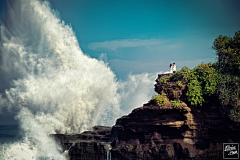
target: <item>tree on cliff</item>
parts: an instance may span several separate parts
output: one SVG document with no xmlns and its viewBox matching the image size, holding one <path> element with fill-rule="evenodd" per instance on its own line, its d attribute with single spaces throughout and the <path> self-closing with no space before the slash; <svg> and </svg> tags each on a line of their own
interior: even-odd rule
<svg viewBox="0 0 240 160">
<path fill-rule="evenodd" d="M 186 98 L 182 98 L 186 101 L 185 102 L 189 103 L 193 106 L 201 106 L 205 103 L 205 99 L 219 99 L 220 105 L 220 109 L 232 120 L 236 122 L 240 122 L 240 30 L 236 32 L 234 37 L 229 37 L 220 35 L 219 37 L 215 39 L 213 48 L 216 50 L 217 60 L 215 63 L 209 63 L 207 64 L 203 63 L 192 69 L 185 67 L 175 73 L 171 75 L 162 77 L 158 82 L 159 88 L 165 88 L 162 86 L 168 86 L 168 82 L 176 82 L 178 88 L 186 88 Z M 159 106 L 163 106 L 166 101 L 164 99 L 164 95 L 157 95 L 158 96 L 153 96 L 152 100 Z M 169 100 L 175 104 L 180 103 L 180 102 Z M 217 101 L 213 102 L 217 104 Z M 161 94 L 163 93 L 157 92 Z M 167 87 L 166 90 L 167 93 Z"/>
<path fill-rule="evenodd" d="M 226 73 L 234 75 L 240 75 L 240 30 L 237 32 L 236 32 L 234 37 L 233 38 L 229 36 L 224 36 L 220 35 L 219 37 L 215 39 L 213 48 L 214 50 L 215 48 L 218 61 L 217 62 L 219 70 L 224 74 Z"/>
<path fill-rule="evenodd" d="M 239 31 L 235 33 L 234 37 L 224 36 L 220 35 L 219 37 L 215 39 L 213 49 L 217 50 L 216 51 L 217 59 L 217 67 L 221 74 L 219 81 L 218 88 L 217 90 L 222 107 L 224 109 L 231 119 L 237 122 L 240 122 L 240 29 Z"/>
</svg>

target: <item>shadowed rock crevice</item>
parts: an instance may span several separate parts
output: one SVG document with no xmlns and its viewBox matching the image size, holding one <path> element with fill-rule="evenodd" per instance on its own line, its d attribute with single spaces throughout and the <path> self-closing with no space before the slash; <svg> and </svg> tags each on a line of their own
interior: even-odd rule
<svg viewBox="0 0 240 160">
<path fill-rule="evenodd" d="M 109 157 L 108 150 L 110 150 L 112 160 L 150 160 L 161 159 L 172 160 L 217 159 L 223 159 L 222 147 L 223 143 L 227 143 L 231 142 L 240 143 L 240 127 L 238 123 L 234 123 L 227 118 L 221 113 L 214 97 L 206 97 L 206 102 L 204 102 L 202 107 L 191 106 L 186 100 L 186 89 L 187 83 L 183 82 L 181 87 L 175 82 L 170 79 L 170 81 L 164 84 L 159 82 L 168 75 L 159 75 L 159 77 L 156 81 L 155 90 L 158 93 L 165 93 L 169 100 L 182 100 L 181 106 L 175 107 L 170 103 L 160 106 L 157 105 L 151 100 L 146 104 L 141 107 L 134 109 L 130 114 L 117 119 L 116 124 L 112 127 L 108 127 L 98 126 L 93 128 L 93 131 L 87 131 L 77 135 L 54 135 L 55 138 L 60 140 L 59 142 L 63 147 L 63 151 L 68 151 L 69 159 L 94 159 L 106 159 Z"/>
<path fill-rule="evenodd" d="M 239 133 L 240 135 L 240 129 L 239 124 L 232 122 L 221 113 L 216 102 L 216 98 L 212 97 L 206 97 L 206 102 L 200 107 L 191 106 L 186 100 L 186 89 L 187 83 L 183 82 L 181 87 L 174 81 L 170 79 L 170 81 L 166 83 L 160 83 L 161 79 L 170 75 L 159 75 L 158 79 L 156 80 L 155 91 L 160 94 L 165 93 L 169 100 L 179 100 L 183 101 L 182 106 L 175 108 L 168 104 L 159 107 L 151 101 L 139 108 L 133 110 L 132 113 L 117 120 L 116 124 L 112 129 L 112 136 L 114 140 L 112 144 L 113 150 L 112 148 L 113 157 L 116 158 L 122 154 L 128 154 L 122 151 L 126 145 L 131 145 L 131 154 L 135 153 L 137 159 L 201 159 L 201 157 L 206 159 L 215 157 L 215 159 L 222 159 L 222 143 L 234 142 L 239 143 L 240 141 Z M 125 157 L 125 159 L 133 159 L 135 158 Z"/>
</svg>

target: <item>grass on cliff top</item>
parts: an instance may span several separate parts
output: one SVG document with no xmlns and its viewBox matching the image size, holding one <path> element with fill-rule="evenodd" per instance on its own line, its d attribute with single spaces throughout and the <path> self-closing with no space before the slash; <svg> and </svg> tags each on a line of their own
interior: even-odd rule
<svg viewBox="0 0 240 160">
<path fill-rule="evenodd" d="M 182 85 L 186 85 L 187 92 L 186 94 L 188 102 L 195 106 L 202 106 L 205 100 L 204 98 L 211 96 L 217 97 L 219 101 L 218 104 L 223 112 L 229 116 L 229 118 L 236 122 L 240 122 L 240 30 L 238 30 L 233 37 L 219 35 L 215 40 L 212 48 L 216 51 L 217 61 L 214 63 L 207 63 L 209 64 L 201 63 L 196 68 L 190 69 L 185 66 L 180 70 L 173 74 L 172 75 L 161 78 L 160 83 L 176 82 L 180 88 Z"/>
<path fill-rule="evenodd" d="M 164 94 L 160 94 L 152 96 L 152 99 L 151 99 L 155 104 L 159 106 L 159 107 L 164 105 L 168 103 L 169 101 L 165 93 Z"/>
<path fill-rule="evenodd" d="M 165 93 L 161 94 L 160 94 L 152 96 L 152 99 L 151 99 L 156 105 L 160 107 L 168 103 L 169 103 L 176 108 L 182 106 L 182 101 L 178 100 L 179 101 L 173 101 L 172 99 L 170 102 Z"/>
<path fill-rule="evenodd" d="M 180 70 L 173 74 L 169 76 L 167 76 L 161 79 L 159 83 L 166 83 L 172 81 L 177 83 L 180 88 L 183 84 L 187 84 L 187 94 L 186 92 L 187 100 L 192 104 L 190 105 L 198 106 L 202 106 L 203 102 L 205 101 L 203 97 L 206 96 L 210 96 L 216 94 L 217 85 L 219 81 L 219 73 L 212 63 L 207 63 L 209 64 L 202 63 L 193 69 L 189 69 L 189 68 L 185 66 Z"/>
<path fill-rule="evenodd" d="M 240 77 L 235 75 L 223 74 L 218 71 L 216 64 L 210 63 L 204 64 L 206 63 L 200 63 L 196 68 L 190 69 L 185 66 L 180 70 L 173 74 L 165 77 L 161 79 L 159 83 L 162 84 L 169 82 L 176 82 L 179 87 L 186 85 L 186 90 L 187 90 L 186 94 L 187 100 L 192 105 L 197 107 L 202 106 L 205 101 L 204 97 L 214 96 L 218 97 L 219 101 L 219 105 L 221 106 L 221 110 L 231 119 L 236 122 L 240 123 Z M 160 100 L 162 96 L 154 97 L 152 98 L 160 99 L 155 102 L 160 106 L 164 105 L 164 100 Z M 180 102 L 170 101 L 176 107 L 180 105 Z"/>
</svg>

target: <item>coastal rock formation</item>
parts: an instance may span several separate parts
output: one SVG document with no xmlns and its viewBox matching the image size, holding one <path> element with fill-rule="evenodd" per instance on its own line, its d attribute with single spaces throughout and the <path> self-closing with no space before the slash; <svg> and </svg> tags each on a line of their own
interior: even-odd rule
<svg viewBox="0 0 240 160">
<path fill-rule="evenodd" d="M 141 107 L 134 110 L 128 115 L 118 119 L 115 126 L 112 129 L 112 136 L 115 140 L 112 144 L 112 158 L 117 160 L 120 157 L 127 160 L 138 159 L 142 160 L 149 159 L 222 159 L 222 144 L 230 142 L 240 143 L 240 128 L 239 124 L 234 123 L 221 114 L 218 107 L 215 103 L 215 100 L 208 99 L 201 108 L 198 108 L 182 102 L 182 106 L 174 108 L 171 104 L 166 104 L 160 107 L 155 104 L 151 101 Z M 170 100 L 185 100 L 186 84 L 183 83 L 181 87 L 173 81 L 168 82 L 164 84 L 160 84 L 161 79 L 169 75 L 159 75 L 159 78 L 156 80 L 155 91 L 159 93 L 165 93 Z"/>
<path fill-rule="evenodd" d="M 193 111 L 183 103 L 183 107 L 176 108 L 161 106 L 163 107 L 158 107 L 153 104 L 149 103 L 140 108 L 133 110 L 133 112 L 128 115 L 118 119 L 116 125 L 112 127 L 114 141 L 112 144 L 112 157 L 116 159 L 120 157 L 123 159 L 182 159 L 195 158 L 199 156 L 213 157 L 218 159 L 222 159 L 222 143 L 233 142 L 240 142 L 239 134 L 240 132 L 239 125 L 228 122 L 223 119 L 219 119 L 219 117 L 205 119 L 197 114 L 193 113 L 201 113 L 197 110 Z"/>
<path fill-rule="evenodd" d="M 160 83 L 161 79 L 170 75 L 159 75 L 158 79 L 156 80 L 155 91 L 160 94 L 165 93 L 169 100 L 182 100 L 183 102 L 181 106 L 175 107 L 170 102 L 160 106 L 156 105 L 154 101 L 151 100 L 146 104 L 139 108 L 134 109 L 129 115 L 117 119 L 116 124 L 112 127 L 95 126 L 92 131 L 87 131 L 77 135 L 53 135 L 59 142 L 63 147 L 63 151 L 67 152 L 70 159 L 107 159 L 111 157 L 112 160 L 145 160 L 166 159 L 170 160 L 199 159 L 223 159 L 223 143 L 240 143 L 240 127 L 239 123 L 234 123 L 221 113 L 216 100 L 214 97 L 205 97 L 206 101 L 204 102 L 203 106 L 199 107 L 191 106 L 186 100 L 186 91 L 187 83 L 182 82 L 181 86 L 170 79 L 167 83 Z"/>
<path fill-rule="evenodd" d="M 86 131 L 80 134 L 71 135 L 59 134 L 55 134 L 49 135 L 54 138 L 55 138 L 57 142 L 61 145 L 62 149 L 62 153 L 63 151 L 67 158 L 67 159 L 72 160 L 106 160 L 110 158 L 110 154 L 111 144 L 110 145 L 111 139 L 111 127 L 99 126 L 95 126 L 92 131 Z"/>
<path fill-rule="evenodd" d="M 171 80 L 173 77 L 170 78 L 170 82 L 162 83 L 160 83 L 161 80 L 166 77 L 168 77 L 172 74 L 159 74 L 157 80 L 156 78 L 155 90 L 158 94 L 163 94 L 164 92 L 167 96 L 169 100 L 179 100 L 186 101 L 186 91 L 187 82 L 185 81 L 184 80 L 180 87 L 175 81 Z"/>
</svg>

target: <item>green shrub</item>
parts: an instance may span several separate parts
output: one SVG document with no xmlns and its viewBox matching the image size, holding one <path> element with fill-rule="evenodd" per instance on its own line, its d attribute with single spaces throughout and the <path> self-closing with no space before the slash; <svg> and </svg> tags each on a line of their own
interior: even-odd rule
<svg viewBox="0 0 240 160">
<path fill-rule="evenodd" d="M 187 86 L 188 88 L 186 95 L 187 95 L 187 99 L 190 103 L 191 101 L 191 105 L 195 105 L 195 106 L 199 105 L 202 106 L 202 102 L 204 102 L 203 95 L 202 87 L 201 86 L 201 82 L 200 82 L 197 80 L 191 80 L 188 84 Z"/>
<path fill-rule="evenodd" d="M 171 102 L 174 107 L 174 108 L 182 106 L 182 101 L 178 100 L 179 101 L 175 101 L 171 100 L 170 102 Z"/>
<path fill-rule="evenodd" d="M 173 79 L 174 81 L 187 80 L 188 75 L 191 71 L 188 67 L 184 66 L 182 69 L 173 74 Z"/>
<path fill-rule="evenodd" d="M 171 79 L 172 80 L 176 82 L 179 87 L 182 87 L 184 83 L 185 85 L 187 82 L 187 91 L 186 96 L 187 94 L 187 99 L 192 105 L 196 106 L 200 105 L 201 107 L 205 99 L 202 97 L 207 96 L 216 95 L 217 93 L 217 88 L 219 81 L 220 72 L 217 69 L 215 64 L 210 63 L 206 64 L 202 62 L 201 64 L 200 64 L 196 67 L 192 69 L 187 68 L 189 67 L 184 66 L 183 68 L 172 75 L 165 77 L 160 80 L 160 83 L 165 83 Z"/>
<path fill-rule="evenodd" d="M 185 81 L 187 82 L 187 91 L 186 96 L 187 94 L 187 99 L 192 105 L 196 106 L 200 105 L 201 107 L 204 100 L 203 96 L 206 95 L 210 96 L 216 94 L 217 90 L 217 87 L 219 79 L 219 73 L 212 63 L 204 64 L 206 63 L 202 63 L 193 69 L 189 69 L 188 67 L 184 66 L 181 70 L 176 72 L 173 76 L 173 80 L 175 80 L 178 85 L 181 86 L 182 82 Z"/>
<path fill-rule="evenodd" d="M 213 49 L 217 50 L 216 51 L 217 59 L 217 65 L 221 73 L 226 74 L 236 75 L 240 76 L 240 34 L 240 29 L 239 31 L 234 33 L 236 34 L 232 37 L 219 35 L 219 37 L 215 39 L 214 43 L 213 44 Z"/>
<path fill-rule="evenodd" d="M 221 74 L 217 88 L 216 86 L 218 96 L 219 98 L 221 111 L 222 111 L 228 115 L 230 119 L 231 119 L 236 122 L 240 122 L 240 67 L 240 29 L 233 37 L 220 35 L 219 37 L 215 39 L 213 46 L 213 49 L 216 49 L 217 61 L 215 65 L 218 69 L 218 70 Z"/>
<path fill-rule="evenodd" d="M 179 87 L 182 87 L 183 86 L 181 81 L 178 81 L 176 82 Z"/>
<path fill-rule="evenodd" d="M 219 95 L 219 99 L 221 104 L 222 104 L 223 106 L 224 102 L 228 102 L 228 104 L 234 107 L 238 107 L 239 106 L 240 96 L 240 77 L 232 75 L 227 74 L 223 74 L 220 79 L 219 82 L 219 84 L 217 88 L 217 91 Z"/>
<path fill-rule="evenodd" d="M 169 81 L 171 76 L 172 75 L 168 76 L 167 76 L 161 79 L 160 82 L 161 83 L 167 83 L 167 81 Z"/>
<path fill-rule="evenodd" d="M 211 95 L 215 94 L 217 90 L 217 86 L 219 82 L 219 78 L 220 74 L 218 70 L 215 68 L 214 68 L 212 63 L 205 64 L 203 63 L 201 64 L 199 64 L 197 68 L 195 68 L 196 71 L 199 76 L 198 78 L 202 83 L 203 90 L 203 94 L 211 96 L 209 95 Z"/>
<path fill-rule="evenodd" d="M 151 101 L 152 100 L 157 104 L 155 105 L 162 106 L 168 102 L 168 100 L 166 96 L 166 94 L 160 95 L 162 94 L 160 94 L 156 95 L 152 96 L 152 97 Z"/>
</svg>

